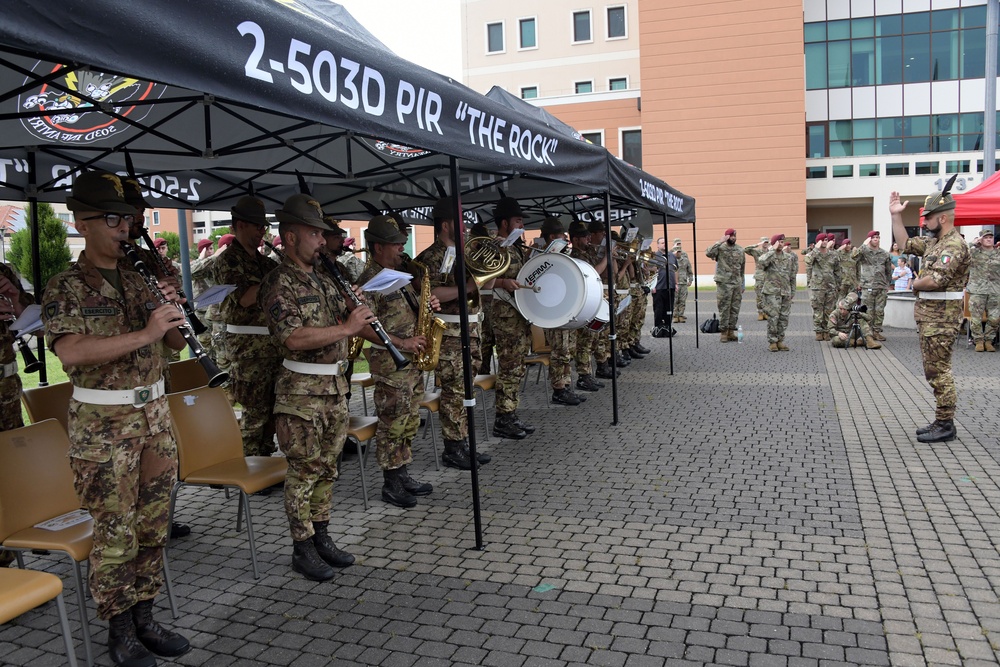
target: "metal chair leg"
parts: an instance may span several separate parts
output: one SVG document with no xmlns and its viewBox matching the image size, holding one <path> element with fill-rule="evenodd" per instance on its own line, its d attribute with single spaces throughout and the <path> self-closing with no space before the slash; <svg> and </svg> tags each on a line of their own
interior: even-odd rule
<svg viewBox="0 0 1000 667">
<path fill-rule="evenodd" d="M 81 623 L 81 629 L 84 641 L 85 656 L 88 665 L 93 665 L 93 650 L 84 590 L 84 580 L 80 563 L 69 557 L 73 563 L 74 575 L 77 591 L 77 599 L 79 608 Z"/>
<path fill-rule="evenodd" d="M 242 490 L 239 490 L 240 496 L 238 500 L 237 518 L 237 522 L 236 529 L 238 533 L 242 531 L 243 501 L 243 494 Z"/>
<path fill-rule="evenodd" d="M 249 496 L 240 489 L 241 503 L 245 506 L 245 510 L 247 519 L 247 527 L 253 572 L 255 579 L 260 579 L 256 554 L 255 536 L 253 530 L 251 513 L 249 501 Z"/>
<path fill-rule="evenodd" d="M 71 636 L 67 613 L 63 599 L 62 592 L 56 598 L 56 602 L 59 619 L 68 662 L 71 667 L 77 667 L 76 655 Z M 87 666 L 91 667 L 91 663 L 88 656 Z"/>
<path fill-rule="evenodd" d="M 368 490 L 365 471 L 365 466 L 367 459 L 367 453 L 370 446 L 370 439 L 361 444 L 359 440 L 359 450 L 358 455 L 364 508 L 367 511 L 369 507 L 368 498 Z"/>
<path fill-rule="evenodd" d="M 431 433 L 432 444 L 434 455 L 435 469 L 440 472 L 440 461 L 438 451 L 438 447 L 436 439 L 436 432 L 434 428 L 433 421 L 434 413 L 428 410 L 428 423 Z"/>
<path fill-rule="evenodd" d="M 172 588 L 168 562 L 168 556 L 169 538 L 166 546 L 164 547 L 162 557 L 163 563 L 164 585 L 166 589 L 171 612 L 174 619 L 178 618 L 178 613 L 176 601 L 174 597 Z M 177 495 L 183 483 L 178 481 L 171 490 L 170 501 L 168 509 L 168 515 L 167 526 L 172 525 Z"/>
</svg>

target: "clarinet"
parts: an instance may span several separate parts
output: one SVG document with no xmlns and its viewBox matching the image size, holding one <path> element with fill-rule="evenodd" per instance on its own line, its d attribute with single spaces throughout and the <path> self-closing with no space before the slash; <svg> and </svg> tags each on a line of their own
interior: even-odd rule
<svg viewBox="0 0 1000 667">
<path fill-rule="evenodd" d="M 194 356 L 205 371 L 209 379 L 208 386 L 214 388 L 229 382 L 230 377 L 228 373 L 220 369 L 217 365 L 208 355 L 196 337 L 190 324 L 186 322 L 177 327 Z M 168 300 L 159 289 L 156 278 L 151 270 L 142 260 L 132 245 L 126 241 L 122 241 L 121 246 L 126 256 L 146 283 L 148 287 L 159 300 L 161 304 L 172 304 L 178 307 L 179 305 Z"/>
<path fill-rule="evenodd" d="M 182 307 L 185 314 L 189 320 L 192 328 L 195 334 L 199 335 L 207 331 L 207 327 L 200 320 L 182 288 L 178 287 L 177 292 L 178 296 L 186 300 Z M 174 275 L 173 269 L 167 265 L 164 259 L 159 253 L 150 237 L 147 229 L 143 228 L 142 235 L 149 249 L 155 257 L 161 271 L 165 276 Z"/>
<path fill-rule="evenodd" d="M 324 266 L 331 274 L 347 297 L 357 306 L 364 305 L 352 289 L 350 284 L 345 278 L 334 260 L 321 251 L 319 257 Z M 377 318 L 370 325 L 384 346 L 390 354 L 395 364 L 397 370 L 401 370 L 410 364 L 410 360 L 406 359 L 391 341 L 390 337 Z"/>
</svg>

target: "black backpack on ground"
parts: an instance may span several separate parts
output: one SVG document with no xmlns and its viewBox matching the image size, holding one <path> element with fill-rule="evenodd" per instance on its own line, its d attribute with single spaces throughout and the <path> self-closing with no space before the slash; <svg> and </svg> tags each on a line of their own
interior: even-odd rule
<svg viewBox="0 0 1000 667">
<path fill-rule="evenodd" d="M 713 317 L 703 322 L 700 328 L 702 333 L 711 334 L 720 333 L 720 323 L 715 314 L 713 312 Z"/>
</svg>

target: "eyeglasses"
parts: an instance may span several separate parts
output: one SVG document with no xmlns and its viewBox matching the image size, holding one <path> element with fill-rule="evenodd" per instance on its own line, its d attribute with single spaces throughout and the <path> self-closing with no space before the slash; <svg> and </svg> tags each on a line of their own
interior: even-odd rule
<svg viewBox="0 0 1000 667">
<path fill-rule="evenodd" d="M 109 228 L 117 228 L 123 220 L 127 225 L 131 225 L 135 220 L 135 215 L 123 215 L 108 213 L 104 214 L 83 218 L 84 221 L 104 219 Z"/>
</svg>

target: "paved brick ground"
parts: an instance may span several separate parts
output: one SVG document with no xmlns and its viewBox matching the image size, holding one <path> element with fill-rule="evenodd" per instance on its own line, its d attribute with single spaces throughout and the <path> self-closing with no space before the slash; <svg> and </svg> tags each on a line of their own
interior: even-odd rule
<svg viewBox="0 0 1000 667">
<path fill-rule="evenodd" d="M 382 504 L 375 482 L 370 510 L 363 510 L 356 458 L 347 461 L 335 492 L 334 534 L 360 561 L 328 583 L 314 585 L 289 571 L 290 545 L 279 495 L 252 498 L 262 577 L 254 581 L 244 534 L 234 532 L 235 503 L 216 491 L 184 491 L 178 517 L 193 527 L 193 535 L 172 544 L 170 555 L 181 612 L 177 622 L 196 647 L 178 665 L 494 665 L 499 667 L 585 665 L 640 667 L 666 665 L 994 665 L 1000 662 L 1000 473 L 996 401 L 1000 355 L 975 354 L 960 339 L 955 356 L 960 385 L 959 440 L 943 445 L 919 445 L 911 432 L 931 419 L 933 401 L 922 375 L 915 332 L 890 329 L 883 351 L 834 350 L 813 340 L 807 300 L 801 291 L 793 308 L 788 353 L 770 353 L 750 299 L 744 303 L 745 344 L 719 344 L 716 336 L 702 336 L 700 350 L 694 347 L 695 318 L 676 327 L 674 375 L 669 374 L 666 339 L 644 341 L 655 353 L 623 371 L 620 386 L 620 425 L 611 427 L 610 387 L 577 408 L 548 406 L 544 386 L 531 375 L 521 414 L 539 428 L 529 440 L 481 443 L 495 458 L 481 473 L 485 550 L 475 550 L 468 474 L 434 468 L 429 437 L 418 440 L 413 472 L 435 485 L 435 493 L 407 512 Z M 62 665 L 55 612 L 46 608 L 0 628 L 0 664 Z M 94 621 L 99 664 L 107 664 L 105 623 Z M 39 556 L 28 565 L 68 576 L 68 567 Z M 72 597 L 67 599 L 71 618 L 78 618 Z M 715 304 L 702 300 L 702 318 Z"/>
</svg>

